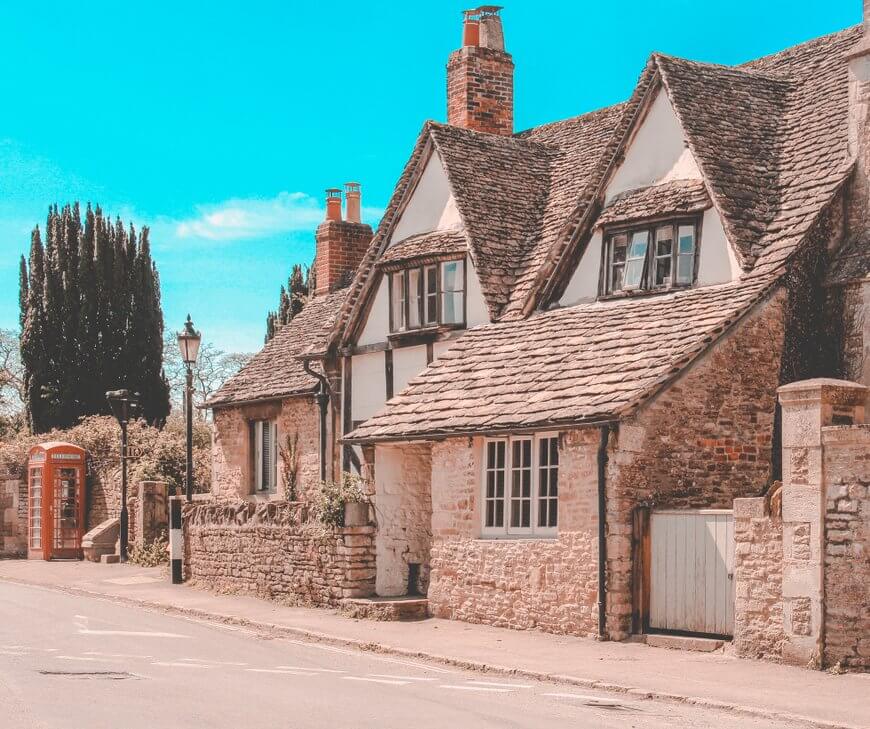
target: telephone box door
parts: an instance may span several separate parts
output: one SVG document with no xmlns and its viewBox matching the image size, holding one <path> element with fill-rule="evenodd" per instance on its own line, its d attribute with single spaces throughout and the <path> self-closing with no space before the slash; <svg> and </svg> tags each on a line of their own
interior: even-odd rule
<svg viewBox="0 0 870 729">
<path fill-rule="evenodd" d="M 81 542 L 83 527 L 81 522 L 84 473 L 82 466 L 68 466 L 55 464 L 53 468 L 52 501 L 50 507 L 51 553 L 49 558 L 73 559 L 82 557 Z"/>
</svg>

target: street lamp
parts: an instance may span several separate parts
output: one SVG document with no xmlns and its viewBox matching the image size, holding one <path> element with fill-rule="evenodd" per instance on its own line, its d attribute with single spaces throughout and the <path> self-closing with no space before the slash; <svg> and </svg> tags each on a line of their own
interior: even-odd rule
<svg viewBox="0 0 870 729">
<path fill-rule="evenodd" d="M 186 421 L 186 476 L 185 489 L 187 502 L 192 502 L 193 483 L 192 430 L 193 411 L 192 406 L 193 384 L 193 368 L 197 359 L 201 338 L 201 334 L 195 330 L 189 313 L 183 330 L 177 334 L 178 343 L 182 358 L 186 368 L 186 387 L 185 391 Z"/>
<path fill-rule="evenodd" d="M 127 464 L 128 458 L 127 427 L 129 420 L 133 417 L 138 405 L 138 393 L 131 393 L 126 389 L 107 391 L 106 396 L 113 414 L 116 418 L 121 428 L 121 503 L 119 536 L 120 542 L 120 562 L 127 563 L 128 549 L 128 534 L 129 518 L 127 504 Z"/>
</svg>

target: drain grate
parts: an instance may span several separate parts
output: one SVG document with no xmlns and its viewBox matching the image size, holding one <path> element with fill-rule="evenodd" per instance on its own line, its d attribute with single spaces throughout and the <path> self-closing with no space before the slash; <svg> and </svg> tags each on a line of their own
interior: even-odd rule
<svg viewBox="0 0 870 729">
<path fill-rule="evenodd" d="M 78 679 L 115 680 L 137 679 L 141 677 L 128 672 L 110 671 L 63 671 L 41 670 L 37 673 L 47 676 L 53 676 L 65 678 Z"/>
</svg>

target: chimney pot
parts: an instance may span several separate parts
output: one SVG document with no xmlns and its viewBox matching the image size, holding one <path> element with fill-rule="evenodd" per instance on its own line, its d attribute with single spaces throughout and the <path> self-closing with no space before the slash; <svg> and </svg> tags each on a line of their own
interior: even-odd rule
<svg viewBox="0 0 870 729">
<path fill-rule="evenodd" d="M 353 223 L 361 223 L 361 197 L 360 184 L 356 182 L 345 182 L 345 189 L 346 211 L 346 221 Z"/>
<path fill-rule="evenodd" d="M 336 188 L 330 188 L 326 190 L 326 220 L 330 220 L 341 221 L 342 193 L 340 189 Z"/>
</svg>

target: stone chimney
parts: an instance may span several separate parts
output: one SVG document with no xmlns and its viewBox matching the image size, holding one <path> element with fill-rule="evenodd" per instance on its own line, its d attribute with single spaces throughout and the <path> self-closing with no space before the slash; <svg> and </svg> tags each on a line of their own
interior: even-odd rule
<svg viewBox="0 0 870 729">
<path fill-rule="evenodd" d="M 511 56 L 504 49 L 504 40 L 499 6 L 482 6 L 476 9 L 464 11 L 464 18 L 462 47 L 451 54 L 447 66 L 447 89 L 448 123 L 478 131 L 509 136 L 513 133 L 513 74 L 514 66 Z"/>
<path fill-rule="evenodd" d="M 314 264 L 315 284 L 315 295 L 317 296 L 337 290 L 349 284 L 364 256 L 371 241 L 373 233 L 369 225 L 361 223 L 360 216 L 361 204 L 359 183 L 347 183 L 347 219 L 342 221 L 342 191 L 337 188 L 331 188 L 326 191 L 326 219 L 318 227 L 316 233 L 316 252 Z"/>
<path fill-rule="evenodd" d="M 870 234 L 870 0 L 863 0 L 863 34 L 861 40 L 851 52 L 849 60 L 849 147 L 857 163 L 849 221 L 850 235 Z"/>
</svg>

